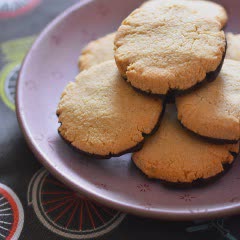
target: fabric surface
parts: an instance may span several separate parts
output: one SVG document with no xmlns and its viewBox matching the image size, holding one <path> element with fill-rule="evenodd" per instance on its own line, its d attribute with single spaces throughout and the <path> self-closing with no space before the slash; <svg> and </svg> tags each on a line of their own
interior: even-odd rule
<svg viewBox="0 0 240 240">
<path fill-rule="evenodd" d="M 78 1 L 74 0 L 37 0 L 0 0 L 0 27 L 1 31 L 0 38 L 0 127 L 0 239 L 20 239 L 27 240 L 32 239 L 36 240 L 47 239 L 53 240 L 70 239 L 89 239 L 120 240 L 140 239 L 193 240 L 203 240 L 240 239 L 240 233 L 239 229 L 240 217 L 235 217 L 207 222 L 166 222 L 126 215 L 115 210 L 104 207 L 98 203 L 92 202 L 83 196 L 74 192 L 52 177 L 38 162 L 28 147 L 21 132 L 16 119 L 14 101 L 16 81 L 21 63 L 29 47 L 40 31 L 57 15 L 69 6 Z"/>
</svg>

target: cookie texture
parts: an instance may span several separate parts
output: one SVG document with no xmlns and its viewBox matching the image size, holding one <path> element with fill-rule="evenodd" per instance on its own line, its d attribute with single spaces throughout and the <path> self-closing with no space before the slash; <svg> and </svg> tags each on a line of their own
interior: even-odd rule
<svg viewBox="0 0 240 240">
<path fill-rule="evenodd" d="M 76 81 L 68 84 L 62 95 L 57 111 L 61 125 L 59 128 L 59 132 L 62 137 L 73 146 L 78 149 L 89 154 L 104 158 L 113 156 L 117 156 L 132 150 L 144 140 L 144 136 L 153 132 L 159 121 L 163 108 L 163 104 L 161 100 L 148 97 L 140 94 L 133 90 L 121 77 L 115 64 L 114 59 L 95 66 L 82 72 L 76 77 Z"/>
<path fill-rule="evenodd" d="M 240 61 L 240 34 L 227 33 L 227 37 L 228 47 L 227 51 L 226 58 L 234 60 Z"/>
<path fill-rule="evenodd" d="M 194 12 L 195 11 L 200 15 L 203 17 L 208 18 L 215 19 L 219 21 L 223 27 L 225 26 L 228 20 L 228 15 L 224 7 L 219 4 L 215 3 L 211 1 L 201 0 L 202 1 L 196 0 L 186 0 L 190 2 L 189 4 L 190 8 L 191 6 Z M 159 2 L 164 3 L 168 2 L 170 0 L 149 0 L 151 1 L 155 1 Z M 143 6 L 147 3 L 145 2 L 139 7 L 145 7 Z M 181 2 L 181 0 L 176 0 L 177 2 Z"/>
<path fill-rule="evenodd" d="M 114 59 L 114 50 L 113 52 L 114 44 L 114 40 L 116 33 L 112 33 L 91 42 L 84 48 L 80 57 L 79 58 L 78 65 L 80 70 L 84 70 L 96 65 L 105 61 L 112 60 Z"/>
<path fill-rule="evenodd" d="M 137 167 L 142 171 L 150 178 L 155 178 L 174 183 L 190 183 L 198 179 L 207 179 L 217 175 L 224 170 L 223 165 L 226 164 L 231 164 L 234 159 L 232 152 L 237 153 L 239 150 L 239 144 L 221 145 L 210 143 L 197 136 L 190 134 L 182 128 L 177 119 L 176 107 L 172 104 L 167 106 L 166 111 L 159 129 L 156 134 L 148 138 L 147 139 L 143 147 L 140 151 L 133 154 L 132 158 Z"/>
<path fill-rule="evenodd" d="M 142 7 L 137 9 L 126 18 L 118 30 L 115 40 L 115 57 L 116 63 L 122 76 L 128 80 L 132 86 L 146 92 L 165 95 L 170 91 L 179 91 L 188 90 L 200 82 L 204 81 L 208 73 L 212 73 L 216 71 L 223 61 L 226 45 L 225 33 L 221 30 L 225 22 L 221 14 L 214 16 L 209 16 L 200 9 L 201 5 L 210 7 L 207 13 L 211 11 L 215 12 L 219 5 L 210 3 L 205 1 L 169 0 L 171 1 L 152 1 L 145 3 Z"/>
<path fill-rule="evenodd" d="M 197 134 L 217 140 L 226 140 L 236 141 L 240 139 L 240 62 L 234 60 L 226 59 L 223 66 L 221 73 L 215 81 L 187 95 L 176 97 L 176 103 L 178 111 L 178 118 L 185 127 Z"/>
</svg>

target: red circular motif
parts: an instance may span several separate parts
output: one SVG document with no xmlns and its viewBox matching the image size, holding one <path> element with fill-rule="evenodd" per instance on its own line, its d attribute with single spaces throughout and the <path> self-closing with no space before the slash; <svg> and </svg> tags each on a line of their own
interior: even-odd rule
<svg viewBox="0 0 240 240">
<path fill-rule="evenodd" d="M 17 1 L 12 1 L 12 3 L 7 0 L 1 0 L 0 9 L 0 19 L 2 19 L 13 18 L 24 14 L 35 8 L 41 1 L 42 0 L 29 0 L 23 5 L 19 7 L 15 7 Z M 5 9 L 1 9 L 1 6 L 4 6 L 5 2 L 10 5 L 11 4 L 12 4 L 11 8 L 6 10 Z"/>
<path fill-rule="evenodd" d="M 8 240 L 17 239 L 19 236 L 21 232 L 23 224 L 24 215 L 23 210 L 21 204 L 18 199 L 14 192 L 13 192 L 6 186 L 2 184 L 0 184 L 0 223 L 1 223 L 0 227 L 1 231 L 0 233 L 0 237 L 5 239 Z"/>
<path fill-rule="evenodd" d="M 11 239 L 13 236 L 17 228 L 19 220 L 19 215 L 18 208 L 14 200 L 10 194 L 5 190 L 0 188 L 0 194 L 2 194 L 10 204 L 13 212 L 13 220 L 14 220 L 13 222 L 12 229 L 11 229 L 9 234 L 7 238 L 5 239 L 7 240 L 11 240 Z"/>
<path fill-rule="evenodd" d="M 103 235 L 111 231 L 119 225 L 125 217 L 125 214 L 121 213 L 116 210 L 103 206 L 94 201 L 89 200 L 88 198 L 70 189 L 52 176 L 45 170 L 39 170 L 33 177 L 29 185 L 28 196 L 29 204 L 33 205 L 33 208 L 38 218 L 42 223 L 46 227 L 53 232 L 63 237 L 78 239 L 92 239 Z M 96 186 L 107 190 L 107 184 L 96 183 Z"/>
</svg>

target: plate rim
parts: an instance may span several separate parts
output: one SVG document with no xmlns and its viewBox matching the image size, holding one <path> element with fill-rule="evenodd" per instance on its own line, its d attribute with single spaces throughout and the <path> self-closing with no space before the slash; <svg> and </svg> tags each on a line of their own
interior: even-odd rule
<svg viewBox="0 0 240 240">
<path fill-rule="evenodd" d="M 120 211 L 144 217 L 166 220 L 180 221 L 184 221 L 198 219 L 209 219 L 235 215 L 240 213 L 240 203 L 234 203 L 226 202 L 226 204 L 216 204 L 206 210 L 193 209 L 192 211 L 186 208 L 183 210 L 179 210 L 172 208 L 151 208 L 141 207 L 131 204 L 127 204 L 122 201 L 107 197 L 103 194 L 97 193 L 90 189 L 85 188 L 84 185 L 76 184 L 69 178 L 56 168 L 44 157 L 44 154 L 34 142 L 31 138 L 31 133 L 27 126 L 27 122 L 21 111 L 21 100 L 18 93 L 21 91 L 20 84 L 23 80 L 22 74 L 26 71 L 25 66 L 33 50 L 38 44 L 44 36 L 48 34 L 48 32 L 55 28 L 59 23 L 83 6 L 95 1 L 97 0 L 83 0 L 75 4 L 68 8 L 51 21 L 40 33 L 25 57 L 22 63 L 17 81 L 15 103 L 16 101 L 16 113 L 20 128 L 28 145 L 35 156 L 46 169 L 54 176 L 69 187 L 74 190 L 82 193 L 91 199 L 99 202 L 104 205 L 111 207 Z"/>
</svg>

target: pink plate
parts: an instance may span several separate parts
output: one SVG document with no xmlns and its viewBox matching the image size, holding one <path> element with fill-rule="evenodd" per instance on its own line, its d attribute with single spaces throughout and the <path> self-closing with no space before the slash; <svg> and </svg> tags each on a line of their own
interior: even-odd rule
<svg viewBox="0 0 240 240">
<path fill-rule="evenodd" d="M 25 136 L 31 148 L 37 157 L 52 174 L 72 188 L 102 203 L 122 211 L 144 216 L 164 219 L 179 220 L 210 218 L 240 213 L 240 162 L 236 161 L 231 169 L 219 180 L 204 187 L 199 187 L 188 189 L 175 189 L 166 187 L 159 182 L 147 179 L 134 165 L 130 160 L 131 154 L 107 160 L 98 160 L 83 156 L 71 149 L 59 136 L 57 130 L 59 125 L 55 113 L 61 93 L 67 83 L 73 80 L 78 72 L 77 65 L 77 60 L 82 48 L 91 40 L 116 30 L 122 19 L 142 2 L 141 0 L 122 1 L 116 0 L 85 0 L 73 6 L 58 17 L 45 29 L 36 41 L 26 58 L 20 74 L 17 90 L 17 115 Z M 240 2 L 235 0 L 224 0 L 222 2 L 229 12 L 230 18 L 227 30 L 238 31 Z"/>
</svg>

